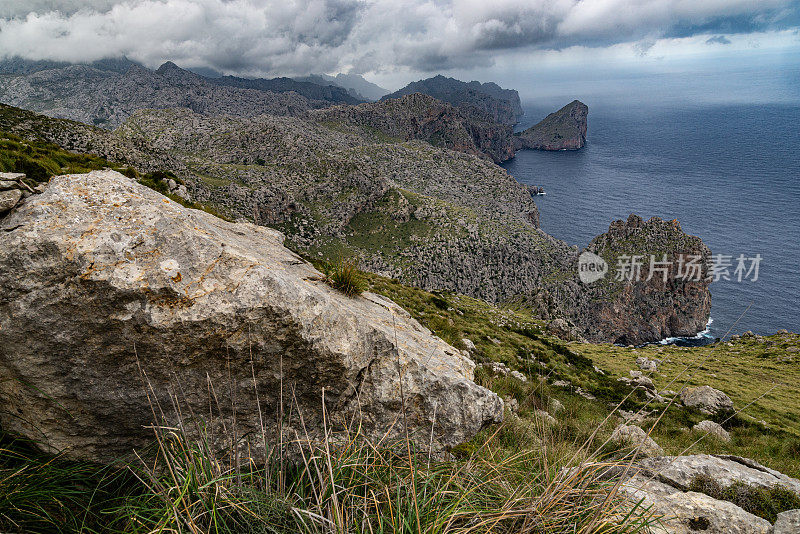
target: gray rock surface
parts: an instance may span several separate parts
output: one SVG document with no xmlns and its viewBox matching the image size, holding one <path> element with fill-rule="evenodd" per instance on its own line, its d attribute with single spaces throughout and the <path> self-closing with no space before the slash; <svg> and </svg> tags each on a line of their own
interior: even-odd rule
<svg viewBox="0 0 800 534">
<path fill-rule="evenodd" d="M 643 459 L 639 464 L 642 472 L 672 486 L 685 491 L 696 477 L 701 476 L 709 477 L 722 486 L 731 486 L 735 481 L 755 487 L 768 488 L 778 485 L 800 494 L 800 481 L 764 466 L 753 460 L 734 456 L 700 454 L 675 457 L 671 456 Z"/>
<path fill-rule="evenodd" d="M 13 208 L 22 199 L 23 193 L 18 189 L 8 189 L 0 191 L 0 215 L 5 213 Z"/>
<path fill-rule="evenodd" d="M 720 425 L 718 423 L 708 420 L 704 420 L 694 425 L 691 429 L 695 432 L 706 435 L 711 438 L 719 440 L 723 442 L 731 442 L 731 435 Z"/>
<path fill-rule="evenodd" d="M 709 386 L 683 388 L 680 394 L 680 400 L 685 406 L 698 409 L 700 412 L 712 415 L 721 412 L 729 411 L 733 409 L 733 402 L 725 393 Z"/>
<path fill-rule="evenodd" d="M 405 404 L 412 440 L 425 449 L 433 429 L 434 449 L 444 449 L 469 439 L 485 425 L 502 420 L 502 401 L 494 394 L 472 382 L 474 363 L 430 333 L 390 300 L 368 293 L 351 299 L 326 285 L 316 270 L 284 247 L 280 232 L 250 224 L 232 224 L 200 211 L 187 209 L 111 170 L 53 178 L 43 194 L 33 196 L 0 222 L 0 399 L 5 408 L 0 416 L 3 428 L 40 440 L 46 449 L 65 450 L 71 457 L 107 461 L 146 445 L 151 439 L 151 407 L 140 370 L 144 371 L 167 424 L 180 424 L 169 397 L 174 392 L 184 413 L 209 414 L 215 446 L 230 445 L 234 417 L 238 436 L 257 436 L 248 443 L 255 454 L 263 453 L 257 392 L 270 440 L 274 440 L 275 413 L 285 406 L 284 437 L 291 439 L 305 435 L 296 416 L 299 409 L 314 440 L 320 437 L 322 389 L 330 418 L 337 423 L 359 415 L 366 432 L 373 436 L 401 437 L 400 410 Z"/>
<path fill-rule="evenodd" d="M 732 503 L 715 499 L 702 493 L 682 491 L 662 482 L 637 474 L 623 484 L 620 491 L 634 502 L 641 502 L 640 506 L 650 509 L 658 523 L 651 528 L 652 534 L 693 534 L 700 532 L 707 534 L 769 534 L 773 527 L 768 521 L 747 512 Z"/>
<path fill-rule="evenodd" d="M 638 449 L 638 457 L 646 457 L 663 455 L 664 451 L 642 428 L 632 425 L 620 424 L 613 432 L 611 438 L 612 442 L 627 448 Z"/>
<path fill-rule="evenodd" d="M 773 534 L 795 534 L 800 533 L 800 509 L 793 510 L 787 511 L 778 514 L 774 527 Z"/>
</svg>

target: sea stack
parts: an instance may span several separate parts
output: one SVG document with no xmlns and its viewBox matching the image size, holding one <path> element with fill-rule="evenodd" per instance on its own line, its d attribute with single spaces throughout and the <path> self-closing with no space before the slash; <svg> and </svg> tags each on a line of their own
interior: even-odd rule
<svg viewBox="0 0 800 534">
<path fill-rule="evenodd" d="M 577 99 L 555 112 L 550 114 L 537 124 L 515 136 L 515 149 L 530 149 L 554 151 L 559 150 L 576 150 L 582 148 L 586 142 L 588 107 Z"/>
</svg>

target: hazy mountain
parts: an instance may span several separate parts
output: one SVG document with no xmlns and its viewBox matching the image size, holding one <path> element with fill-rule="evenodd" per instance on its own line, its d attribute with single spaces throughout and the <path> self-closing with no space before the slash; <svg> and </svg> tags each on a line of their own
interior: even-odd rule
<svg viewBox="0 0 800 534">
<path fill-rule="evenodd" d="M 7 73 L 0 76 L 0 101 L 54 117 L 70 119 L 111 129 L 116 128 L 136 110 L 184 107 L 203 114 L 212 115 L 254 116 L 266 113 L 276 115 L 294 115 L 310 109 L 326 107 L 333 104 L 358 102 L 343 89 L 298 82 L 285 78 L 274 80 L 250 80 L 232 77 L 210 79 L 181 68 L 169 61 L 154 72 L 130 61 L 123 73 L 126 60 L 105 60 L 92 65 L 59 64 L 18 61 L 5 62 Z"/>
<path fill-rule="evenodd" d="M 382 100 L 396 98 L 414 93 L 423 93 L 458 107 L 478 109 L 488 114 L 494 121 L 506 124 L 515 124 L 523 113 L 519 96 L 516 90 L 504 89 L 492 82 L 482 83 L 476 81 L 466 82 L 438 75 L 435 77 L 410 83 L 405 87 L 393 93 L 383 96 Z"/>
<path fill-rule="evenodd" d="M 368 81 L 359 75 L 353 74 L 343 74 L 339 73 L 335 77 L 323 74 L 318 75 L 314 74 L 307 76 L 294 79 L 301 81 L 306 81 L 322 85 L 332 84 L 347 89 L 351 95 L 361 100 L 375 101 L 389 93 L 389 91 L 375 84 Z"/>
</svg>

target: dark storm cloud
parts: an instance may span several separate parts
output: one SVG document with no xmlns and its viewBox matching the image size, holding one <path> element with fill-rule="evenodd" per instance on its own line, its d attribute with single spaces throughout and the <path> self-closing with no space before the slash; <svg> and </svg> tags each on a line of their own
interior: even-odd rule
<svg viewBox="0 0 800 534">
<path fill-rule="evenodd" d="M 705 41 L 708 45 L 719 44 L 727 45 L 731 44 L 731 41 L 726 37 L 721 35 L 717 35 L 710 38 Z"/>
<path fill-rule="evenodd" d="M 700 0 L 442 0 L 159 0 L 6 0 L 0 10 L 0 55 L 20 55 L 27 58 L 81 61 L 124 55 L 152 66 L 169 58 L 186 67 L 209 68 L 238 74 L 302 74 L 311 72 L 416 70 L 424 72 L 491 65 L 497 56 L 520 49 L 561 49 L 573 46 L 603 47 L 621 43 L 637 43 L 642 50 L 660 38 L 718 35 L 800 27 L 800 11 L 797 0 Z"/>
</svg>

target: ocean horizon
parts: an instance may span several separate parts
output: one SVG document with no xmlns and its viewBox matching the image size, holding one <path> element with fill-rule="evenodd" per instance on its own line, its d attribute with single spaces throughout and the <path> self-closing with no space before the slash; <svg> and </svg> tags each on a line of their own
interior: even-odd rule
<svg viewBox="0 0 800 534">
<path fill-rule="evenodd" d="M 784 329 L 800 332 L 800 316 L 796 288 L 800 258 L 800 231 L 794 222 L 800 218 L 800 146 L 797 142 L 796 126 L 800 121 L 800 104 L 693 103 L 682 107 L 651 106 L 647 103 L 589 102 L 589 127 L 586 146 L 578 151 L 521 151 L 502 166 L 521 183 L 543 187 L 547 195 L 536 198 L 543 231 L 583 249 L 593 237 L 607 231 L 610 223 L 634 213 L 646 219 L 656 216 L 666 220 L 677 219 L 685 232 L 701 237 L 715 255 L 732 258 L 731 279 L 711 283 L 712 305 L 710 326 L 704 334 L 711 339 L 750 331 L 765 335 Z M 740 255 L 750 260 L 760 255 L 759 271 L 740 281 L 734 273 Z M 519 128 L 523 129 L 539 121 L 553 109 L 529 104 Z"/>
</svg>

